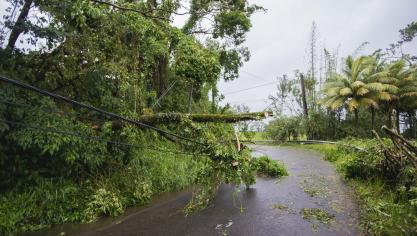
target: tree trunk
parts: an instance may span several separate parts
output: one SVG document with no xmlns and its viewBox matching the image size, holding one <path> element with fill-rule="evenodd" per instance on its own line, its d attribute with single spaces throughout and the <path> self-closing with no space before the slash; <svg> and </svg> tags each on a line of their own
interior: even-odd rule
<svg viewBox="0 0 417 236">
<path fill-rule="evenodd" d="M 395 112 L 396 116 L 396 129 L 398 134 L 400 134 L 400 113 L 398 109 L 396 109 L 396 114 Z"/>
<path fill-rule="evenodd" d="M 192 110 L 191 109 L 193 97 L 193 86 L 192 84 L 189 92 L 189 96 L 188 109 L 188 113 L 190 114 Z"/>
<path fill-rule="evenodd" d="M 300 76 L 301 88 L 302 94 L 303 112 L 305 118 L 307 119 L 308 117 L 308 111 L 306 95 L 305 83 L 304 78 L 304 76 L 301 72 Z M 307 139 L 311 139 L 311 133 L 307 126 Z"/>
<path fill-rule="evenodd" d="M 216 104 L 215 100 L 217 92 L 217 89 L 214 84 L 212 88 L 212 94 L 211 92 L 212 98 L 212 102 L 211 106 L 212 105 L 211 109 L 212 111 L 210 112 L 215 113 L 216 113 Z"/>
<path fill-rule="evenodd" d="M 410 138 L 414 139 L 415 137 L 415 130 L 414 117 L 414 113 L 412 112 L 408 112 L 408 118 L 409 128 Z"/>
<path fill-rule="evenodd" d="M 372 130 L 375 130 L 375 111 L 374 107 L 371 107 L 371 126 Z"/>
<path fill-rule="evenodd" d="M 355 120 L 355 124 L 356 130 L 358 128 L 358 124 L 359 118 L 358 110 L 356 107 L 354 110 Z"/>
<path fill-rule="evenodd" d="M 186 118 L 191 120 L 195 122 L 217 122 L 230 123 L 234 123 L 242 121 L 259 120 L 272 116 L 271 112 L 252 112 L 254 113 L 234 114 L 192 114 L 170 113 L 162 113 L 142 116 L 137 120 L 146 123 L 154 124 L 169 123 L 176 123 L 181 122 L 182 119 Z"/>
<path fill-rule="evenodd" d="M 33 2 L 33 0 L 26 0 L 23 6 L 19 16 L 14 25 L 12 28 L 9 38 L 7 46 L 7 49 L 12 50 L 14 49 L 17 40 L 22 32 L 24 32 L 24 25 L 30 10 L 30 8 Z"/>
<path fill-rule="evenodd" d="M 228 115 L 220 114 L 195 114 L 173 113 L 160 113 L 140 116 L 136 121 L 148 124 L 173 124 L 182 122 L 184 119 L 188 119 L 194 122 L 207 123 L 235 123 L 243 121 L 249 121 L 260 120 L 273 116 L 272 112 L 252 112 L 254 113 L 234 114 L 226 114 Z M 115 130 L 121 129 L 124 125 L 124 122 L 119 120 L 114 120 L 112 123 L 112 129 Z M 103 123 L 98 123 L 93 126 L 94 129 L 99 130 L 102 128 Z"/>
<path fill-rule="evenodd" d="M 303 109 L 304 115 L 307 119 L 308 115 L 308 110 L 306 96 L 306 91 L 305 86 L 304 75 L 302 74 L 300 74 L 301 87 L 302 95 Z"/>
<path fill-rule="evenodd" d="M 390 128 L 391 130 L 392 126 L 392 110 L 390 109 L 389 108 L 387 113 L 388 115 L 388 125 L 387 123 L 388 128 Z"/>
</svg>

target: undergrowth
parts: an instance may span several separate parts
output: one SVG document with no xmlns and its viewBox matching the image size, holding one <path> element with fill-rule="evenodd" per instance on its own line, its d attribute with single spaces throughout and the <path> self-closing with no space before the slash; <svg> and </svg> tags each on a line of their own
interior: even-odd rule
<svg viewBox="0 0 417 236">
<path fill-rule="evenodd" d="M 375 140 L 345 140 L 340 143 L 352 146 L 365 148 L 366 151 L 357 151 L 344 145 L 318 144 L 302 146 L 305 148 L 317 150 L 323 153 L 325 159 L 333 163 L 337 169 L 346 179 L 355 190 L 359 199 L 361 210 L 360 223 L 363 228 L 363 233 L 367 235 L 417 235 L 417 173 L 415 168 L 409 167 L 401 171 L 399 175 L 394 176 L 388 171 L 383 161 L 383 157 Z"/>
<path fill-rule="evenodd" d="M 21 181 L 17 187 L 0 195 L 0 235 L 11 235 L 21 232 L 38 230 L 56 224 L 75 222 L 91 222 L 102 216 L 116 216 L 122 214 L 126 207 L 146 204 L 153 196 L 163 192 L 182 189 L 194 183 L 202 158 L 199 162 L 190 156 L 178 154 L 169 155 L 149 151 L 145 151 L 130 161 L 126 166 L 122 166 L 109 173 L 96 175 L 80 182 L 63 178 L 47 178 L 39 176 L 34 176 L 29 180 Z"/>
<path fill-rule="evenodd" d="M 285 176 L 289 175 L 283 163 L 278 162 L 274 160 L 267 156 L 262 156 L 253 159 L 253 163 L 252 164 L 258 175 L 260 175 L 272 177 L 279 177 Z"/>
</svg>

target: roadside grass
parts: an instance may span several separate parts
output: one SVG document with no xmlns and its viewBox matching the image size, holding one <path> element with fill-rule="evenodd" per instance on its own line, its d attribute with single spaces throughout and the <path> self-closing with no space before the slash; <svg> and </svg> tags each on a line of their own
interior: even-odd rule
<svg viewBox="0 0 417 236">
<path fill-rule="evenodd" d="M 352 151 L 340 146 L 329 144 L 312 144 L 308 145 L 292 144 L 287 145 L 288 146 L 321 152 L 324 159 L 334 164 L 338 172 L 342 175 L 349 185 L 353 187 L 358 198 L 361 211 L 359 222 L 365 235 L 417 235 L 417 201 L 413 192 L 417 191 L 414 187 L 407 189 L 400 184 L 395 184 L 384 176 L 384 172 L 379 166 L 380 158 L 373 152 L 370 154 Z M 372 140 L 351 140 L 350 143 L 358 147 L 373 148 Z M 411 173 L 416 175 L 417 173 Z"/>
<path fill-rule="evenodd" d="M 260 132 L 250 131 L 246 131 L 248 132 L 243 132 L 239 134 L 239 139 L 240 137 L 241 141 L 255 140 L 258 141 L 269 140 L 269 139 L 266 132 Z"/>
<path fill-rule="evenodd" d="M 149 151 L 138 152 L 127 166 L 120 167 L 116 166 L 109 174 L 102 174 L 80 182 L 63 178 L 49 178 L 38 176 L 34 176 L 22 183 L 11 191 L 0 193 L 0 235 L 13 235 L 24 232 L 40 230 L 58 224 L 79 222 L 84 223 L 92 222 L 103 216 L 116 216 L 122 214 L 127 207 L 145 205 L 155 196 L 161 193 L 183 189 L 195 183 L 198 169 L 203 161 L 187 155 L 177 154 L 168 155 Z M 166 142 L 165 146 L 171 145 Z"/>
</svg>

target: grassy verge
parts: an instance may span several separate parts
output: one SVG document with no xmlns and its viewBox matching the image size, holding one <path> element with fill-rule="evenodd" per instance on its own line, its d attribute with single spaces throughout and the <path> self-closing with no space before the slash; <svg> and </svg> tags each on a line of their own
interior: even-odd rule
<svg viewBox="0 0 417 236">
<path fill-rule="evenodd" d="M 124 212 L 126 207 L 144 205 L 148 203 L 152 197 L 163 192 L 173 191 L 182 189 L 194 183 L 199 168 L 204 158 L 196 158 L 198 161 L 191 156 L 179 154 L 170 154 L 144 150 L 139 153 L 126 165 L 112 167 L 111 172 L 98 174 L 80 182 L 60 177 L 48 178 L 34 175 L 9 191 L 0 194 L 0 235 L 13 235 L 20 232 L 33 231 L 59 224 L 76 222 L 89 223 L 102 216 L 117 216 Z M 165 142 L 165 146 L 170 145 Z"/>
<path fill-rule="evenodd" d="M 344 147 L 326 144 L 300 145 L 290 145 L 293 146 L 316 150 L 324 154 L 324 159 L 333 163 L 338 171 L 355 190 L 360 202 L 361 215 L 360 218 L 360 224 L 363 229 L 363 233 L 367 235 L 417 235 L 417 191 L 415 179 L 417 174 L 414 168 L 410 168 L 401 174 L 406 176 L 397 176 L 395 180 L 384 170 L 381 159 L 381 154 L 376 149 L 376 143 L 371 140 L 358 140 L 349 142 L 355 146 L 365 147 L 369 149 L 369 153 L 351 151 Z"/>
</svg>

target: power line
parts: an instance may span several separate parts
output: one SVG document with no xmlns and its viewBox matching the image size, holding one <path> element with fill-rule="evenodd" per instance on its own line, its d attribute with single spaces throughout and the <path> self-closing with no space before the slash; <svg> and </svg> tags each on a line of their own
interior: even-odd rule
<svg viewBox="0 0 417 236">
<path fill-rule="evenodd" d="M 257 88 L 266 86 L 276 83 L 276 81 L 272 81 L 274 82 L 271 82 L 259 85 L 252 87 L 247 88 L 239 90 L 226 93 L 223 95 L 227 95 L 239 93 L 244 91 L 251 90 Z"/>
<path fill-rule="evenodd" d="M 72 115 L 72 114 L 58 110 L 59 109 L 48 108 L 34 107 L 30 105 L 26 104 L 16 103 L 6 100 L 4 100 L 0 99 L 0 102 L 10 106 L 14 106 L 30 111 L 34 111 L 38 110 L 46 112 L 50 112 L 62 115 Z M 99 118 L 95 119 L 84 117 L 82 118 L 93 122 L 100 121 L 104 122 L 107 120 Z M 78 115 L 84 115 L 82 114 L 77 112 L 73 112 Z"/>
<path fill-rule="evenodd" d="M 242 72 L 254 78 L 260 79 L 261 80 L 267 82 L 268 80 L 263 78 L 260 76 L 254 74 L 250 72 L 242 70 L 239 70 Z"/>
<path fill-rule="evenodd" d="M 266 98 L 262 99 L 258 99 L 244 100 L 240 100 L 230 101 L 230 103 L 248 103 L 259 102 L 263 101 L 264 102 L 268 100 L 269 99 Z"/>
<path fill-rule="evenodd" d="M 156 105 L 160 106 L 160 104 L 159 103 L 162 98 L 174 87 L 177 81 L 176 79 L 173 83 L 172 82 L 168 89 L 165 90 L 162 94 L 153 105 L 152 107 L 153 109 Z"/>
<path fill-rule="evenodd" d="M 272 105 L 273 107 L 274 102 L 274 101 L 270 103 L 263 111 L 267 111 Z"/>
<path fill-rule="evenodd" d="M 153 130 L 161 134 L 167 135 L 184 140 L 201 145 L 205 145 L 206 144 L 184 137 L 174 133 L 169 132 L 147 124 L 127 118 L 117 114 L 103 110 L 87 104 L 82 103 L 60 95 L 56 94 L 50 92 L 33 86 L 19 81 L 4 77 L 5 76 L 0 76 L 0 80 L 7 83 L 26 89 L 36 92 L 43 95 L 51 97 L 57 100 L 59 100 L 90 110 L 106 115 L 106 116 L 121 120 L 141 127 Z"/>
<path fill-rule="evenodd" d="M 20 122 L 0 119 L 0 121 L 9 124 L 13 125 L 17 125 L 25 127 L 32 129 L 40 130 L 49 133 L 56 133 L 69 136 L 73 136 L 81 138 L 98 142 L 108 143 L 119 146 L 124 146 L 140 148 L 156 151 L 163 152 L 167 152 L 176 154 L 193 155 L 198 155 L 194 153 L 182 152 L 166 149 L 162 149 L 154 147 L 146 146 L 142 145 L 138 145 L 127 143 L 96 137 L 83 135 L 79 133 L 59 130 L 52 128 L 47 128 L 38 126 L 34 126 L 30 125 Z"/>
</svg>

